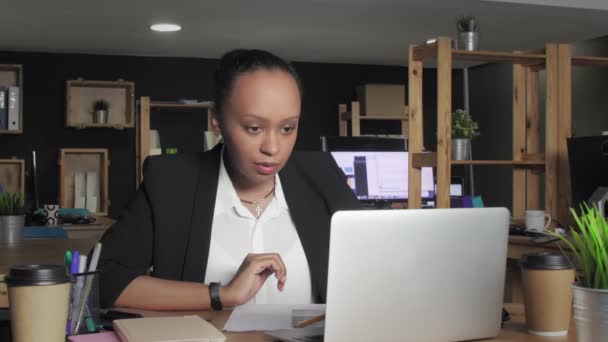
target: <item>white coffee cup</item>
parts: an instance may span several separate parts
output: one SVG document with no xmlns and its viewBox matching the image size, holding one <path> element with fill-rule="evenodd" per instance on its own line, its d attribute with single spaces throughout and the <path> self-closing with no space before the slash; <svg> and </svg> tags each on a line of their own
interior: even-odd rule
<svg viewBox="0 0 608 342">
<path fill-rule="evenodd" d="M 526 230 L 531 231 L 543 232 L 544 230 L 548 228 L 550 224 L 552 219 L 550 215 L 546 213 L 542 210 L 525 210 L 525 226 Z"/>
</svg>

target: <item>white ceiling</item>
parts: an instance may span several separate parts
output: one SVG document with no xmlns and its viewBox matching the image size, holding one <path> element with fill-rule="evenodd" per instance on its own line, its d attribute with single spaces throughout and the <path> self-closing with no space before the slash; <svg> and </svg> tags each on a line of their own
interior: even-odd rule
<svg viewBox="0 0 608 342">
<path fill-rule="evenodd" d="M 0 12 L 0 50 L 40 51 L 106 54 L 216 58 L 229 49 L 240 47 L 268 49 L 291 60 L 300 61 L 405 65 L 408 46 L 439 35 L 455 36 L 455 16 L 473 12 L 481 25 L 481 45 L 484 50 L 520 50 L 540 48 L 547 42 L 573 42 L 594 38 L 608 34 L 608 0 L 517 0 L 495 1 L 463 0 L 176 0 L 107 0 L 103 1 L 63 0 L 1 0 L 5 3 Z M 147 26 L 160 21 L 171 21 L 183 26 L 182 32 L 162 34 L 150 31 Z M 520 2 L 536 3 L 540 5 L 527 5 Z M 545 6 L 556 3 L 561 6 Z"/>
</svg>

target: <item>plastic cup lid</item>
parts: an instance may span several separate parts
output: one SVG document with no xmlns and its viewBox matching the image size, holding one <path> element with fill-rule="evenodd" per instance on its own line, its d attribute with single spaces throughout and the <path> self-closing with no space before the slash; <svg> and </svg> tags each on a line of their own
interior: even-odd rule
<svg viewBox="0 0 608 342">
<path fill-rule="evenodd" d="M 9 285 L 14 286 L 26 286 L 49 285 L 61 284 L 70 282 L 70 277 L 67 273 L 65 266 L 61 265 L 17 265 L 11 267 L 8 273 L 3 280 Z"/>
</svg>

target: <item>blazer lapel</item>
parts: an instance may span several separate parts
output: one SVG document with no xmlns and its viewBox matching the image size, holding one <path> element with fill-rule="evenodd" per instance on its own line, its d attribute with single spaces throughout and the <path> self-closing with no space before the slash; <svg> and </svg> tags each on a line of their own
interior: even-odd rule
<svg viewBox="0 0 608 342">
<path fill-rule="evenodd" d="M 308 262 L 315 301 L 324 303 L 327 272 L 327 264 L 329 248 L 329 219 L 325 202 L 301 173 L 297 169 L 293 162 L 288 162 L 279 174 L 284 191 L 285 198 L 288 205 L 289 211 L 299 236 Z"/>
<path fill-rule="evenodd" d="M 198 179 L 195 185 L 195 200 L 193 204 L 192 211 L 189 237 L 181 276 L 182 280 L 196 282 L 200 282 L 204 281 L 210 245 L 213 216 L 215 207 L 215 200 L 217 192 L 220 157 L 223 145 L 219 144 L 210 151 L 201 155 L 200 162 L 200 167 Z"/>
</svg>

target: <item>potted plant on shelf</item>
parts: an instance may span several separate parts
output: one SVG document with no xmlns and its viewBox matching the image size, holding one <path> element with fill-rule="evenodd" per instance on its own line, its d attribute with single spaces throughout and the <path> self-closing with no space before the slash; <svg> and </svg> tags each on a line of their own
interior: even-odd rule
<svg viewBox="0 0 608 342">
<path fill-rule="evenodd" d="M 0 193 L 0 244 L 14 243 L 22 238 L 23 230 L 25 219 L 25 205 L 24 196 L 20 193 L 2 192 L 4 193 Z"/>
<path fill-rule="evenodd" d="M 479 49 L 479 24 L 474 16 L 469 14 L 470 15 L 462 15 L 457 18 L 457 30 L 458 34 L 457 41 L 457 48 L 463 50 L 473 51 Z"/>
<path fill-rule="evenodd" d="M 575 256 L 576 265 L 582 270 L 583 278 L 577 277 L 576 283 L 572 285 L 573 293 L 573 309 L 577 337 L 577 341 L 608 341 L 608 222 L 599 208 L 594 205 L 590 207 L 586 204 L 581 207 L 581 215 L 570 209 L 577 227 L 571 229 L 572 241 L 565 237 L 550 231 L 545 232 L 550 235 L 558 238 L 566 244 Z"/>
<path fill-rule="evenodd" d="M 109 104 L 110 103 L 106 100 L 102 99 L 97 99 L 93 104 L 93 123 L 98 124 L 106 124 L 108 120 Z"/>
<path fill-rule="evenodd" d="M 467 160 L 471 159 L 471 139 L 472 139 L 479 135 L 477 122 L 473 121 L 468 112 L 458 108 L 451 116 L 452 122 L 452 160 Z"/>
</svg>

